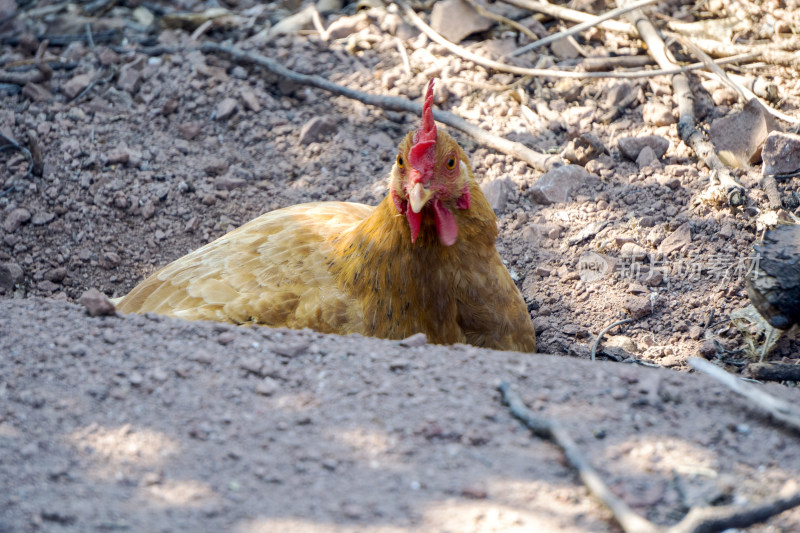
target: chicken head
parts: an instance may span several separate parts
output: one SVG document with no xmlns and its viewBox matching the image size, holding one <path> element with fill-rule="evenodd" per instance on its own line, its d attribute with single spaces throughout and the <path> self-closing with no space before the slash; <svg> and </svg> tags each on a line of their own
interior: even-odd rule
<svg viewBox="0 0 800 533">
<path fill-rule="evenodd" d="M 410 230 L 412 243 L 417 240 L 424 217 L 433 217 L 439 240 L 445 247 L 454 244 L 458 236 L 458 226 L 453 212 L 457 209 L 466 211 L 470 206 L 469 181 L 472 177 L 472 171 L 466 156 L 454 139 L 445 132 L 437 131 L 432 111 L 434 79 L 430 79 L 424 101 L 421 123 L 417 130 L 408 134 L 401 145 L 390 176 L 390 187 L 392 199 L 399 213 L 406 216 Z"/>
</svg>

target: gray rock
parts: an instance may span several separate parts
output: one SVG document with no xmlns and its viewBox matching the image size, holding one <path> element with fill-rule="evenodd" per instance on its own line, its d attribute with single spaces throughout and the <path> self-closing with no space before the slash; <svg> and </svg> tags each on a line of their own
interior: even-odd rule
<svg viewBox="0 0 800 533">
<path fill-rule="evenodd" d="M 255 388 L 255 392 L 261 395 L 266 396 L 271 396 L 280 390 L 280 384 L 274 378 L 266 377 L 257 384 Z"/>
<path fill-rule="evenodd" d="M 764 144 L 762 154 L 763 163 L 762 170 L 763 175 L 788 174 L 795 173 L 800 171 L 800 135 L 773 131 L 767 137 Z"/>
<path fill-rule="evenodd" d="M 92 76 L 91 72 L 86 74 L 80 74 L 73 77 L 62 86 L 62 92 L 71 100 L 78 96 L 82 91 L 86 89 L 92 80 Z"/>
<path fill-rule="evenodd" d="M 223 159 L 219 157 L 212 157 L 208 159 L 203 167 L 203 169 L 207 175 L 212 176 L 218 176 L 224 174 L 227 170 L 227 162 Z"/>
<path fill-rule="evenodd" d="M 634 87 L 630 82 L 621 82 L 610 87 L 606 94 L 604 103 L 606 108 L 612 108 L 616 106 L 626 98 L 634 90 L 638 90 L 638 87 Z"/>
<path fill-rule="evenodd" d="M 654 177 L 659 184 L 674 190 L 678 188 L 681 184 L 678 178 L 662 174 L 659 174 Z"/>
<path fill-rule="evenodd" d="M 85 307 L 90 316 L 107 316 L 114 315 L 116 311 L 114 304 L 102 293 L 95 288 L 91 288 L 83 293 L 79 299 L 79 303 Z"/>
<path fill-rule="evenodd" d="M 508 178 L 503 178 L 490 181 L 481 185 L 481 189 L 486 197 L 495 213 L 502 213 L 505 209 L 510 195 L 514 188 L 514 183 Z"/>
<path fill-rule="evenodd" d="M 243 187 L 246 183 L 246 180 L 229 175 L 225 175 L 216 179 L 214 185 L 217 190 L 226 190 L 228 191 Z"/>
<path fill-rule="evenodd" d="M 188 140 L 192 139 L 198 135 L 204 126 L 204 122 L 200 121 L 192 121 L 190 122 L 183 123 L 178 126 L 179 133 L 183 138 Z"/>
<path fill-rule="evenodd" d="M 2 226 L 7 233 L 13 233 L 20 227 L 31 219 L 31 214 L 26 208 L 16 208 L 9 213 L 4 220 Z"/>
<path fill-rule="evenodd" d="M 645 146 L 649 146 L 654 152 L 659 159 L 664 156 L 669 146 L 669 140 L 663 137 L 652 135 L 653 136 L 629 137 L 624 137 L 619 139 L 618 146 L 623 155 L 632 161 L 636 161 L 641 151 Z"/>
<path fill-rule="evenodd" d="M 469 4 L 463 0 L 444 0 L 434 3 L 431 13 L 430 23 L 431 27 L 448 40 L 454 43 L 458 43 L 471 34 L 489 29 L 493 24 L 492 20 L 482 16 Z"/>
<path fill-rule="evenodd" d="M 128 162 L 131 158 L 131 154 L 127 146 L 122 144 L 117 147 L 106 154 L 106 160 L 108 164 L 124 164 Z"/>
<path fill-rule="evenodd" d="M 240 96 L 246 108 L 252 111 L 257 113 L 261 111 L 262 107 L 256 95 L 252 90 L 248 89 L 242 89 Z"/>
<path fill-rule="evenodd" d="M 141 79 L 141 73 L 137 70 L 130 68 L 121 70 L 117 83 L 117 88 L 130 94 L 134 94 L 138 89 Z"/>
<path fill-rule="evenodd" d="M 383 132 L 378 132 L 368 136 L 366 141 L 368 145 L 382 151 L 392 151 L 396 149 L 396 143 L 389 135 Z"/>
<path fill-rule="evenodd" d="M 572 163 L 584 166 L 590 161 L 607 152 L 606 148 L 600 139 L 595 135 L 591 133 L 584 133 L 579 137 L 570 141 L 563 153 L 563 157 Z"/>
<path fill-rule="evenodd" d="M 301 129 L 298 142 L 302 145 L 307 145 L 313 142 L 318 142 L 323 140 L 328 136 L 336 131 L 337 125 L 336 120 L 330 116 L 323 116 L 321 117 L 316 117 L 308 121 Z"/>
<path fill-rule="evenodd" d="M 399 341 L 398 345 L 405 347 L 418 347 L 427 344 L 427 338 L 424 333 L 417 333 L 405 339 Z"/>
<path fill-rule="evenodd" d="M 215 110 L 214 115 L 217 120 L 224 120 L 230 117 L 236 110 L 238 106 L 238 102 L 233 98 L 228 97 L 222 100 L 217 106 Z"/>
<path fill-rule="evenodd" d="M 760 104 L 755 99 L 749 101 L 741 111 L 718 119 L 712 122 L 709 129 L 709 137 L 719 153 L 721 158 L 729 165 L 737 164 L 743 166 L 757 163 L 761 158 L 762 147 L 770 131 L 776 129 L 773 121 L 764 111 Z"/>
<path fill-rule="evenodd" d="M 679 250 L 688 244 L 692 242 L 690 223 L 686 222 L 679 227 L 671 234 L 664 239 L 661 243 L 659 250 L 663 253 L 667 255 L 674 251 Z"/>
<path fill-rule="evenodd" d="M 621 257 L 625 258 L 629 258 L 638 261 L 644 260 L 647 256 L 647 251 L 641 246 L 635 243 L 631 242 L 626 242 L 621 246 L 620 253 Z"/>
<path fill-rule="evenodd" d="M 641 168 L 658 164 L 659 159 L 653 149 L 649 146 L 642 147 L 642 149 L 636 159 L 637 165 Z"/>
<path fill-rule="evenodd" d="M 24 275 L 22 268 L 16 263 L 9 262 L 5 263 L 0 263 L 0 286 L 7 290 L 12 290 L 15 286 L 23 281 Z"/>
<path fill-rule="evenodd" d="M 722 225 L 721 229 L 717 233 L 721 238 L 725 239 L 729 239 L 733 234 L 733 228 L 730 222 L 725 221 Z"/>
<path fill-rule="evenodd" d="M 135 94 L 138 90 L 142 76 L 142 72 L 141 72 L 145 62 L 143 56 L 139 56 L 134 60 L 124 65 L 120 69 L 120 73 L 117 80 L 117 88 L 131 95 Z"/>
<path fill-rule="evenodd" d="M 568 202 L 572 193 L 583 185 L 590 174 L 582 167 L 575 165 L 566 165 L 551 170 L 541 176 L 530 189 L 531 198 L 538 203 L 546 205 L 557 203 L 563 203 Z"/>
<path fill-rule="evenodd" d="M 55 214 L 51 212 L 37 212 L 32 216 L 31 223 L 36 226 L 40 226 L 45 225 L 51 222 L 55 218 Z"/>
<path fill-rule="evenodd" d="M 365 13 L 362 12 L 355 15 L 345 16 L 335 20 L 328 26 L 327 30 L 329 38 L 334 40 L 344 38 L 365 28 L 370 24 Z"/>
<path fill-rule="evenodd" d="M 62 267 L 57 267 L 45 273 L 45 278 L 50 281 L 54 282 L 59 283 L 63 281 L 67 274 L 66 268 Z"/>
<path fill-rule="evenodd" d="M 634 320 L 640 319 L 652 313 L 652 306 L 649 297 L 645 296 L 631 296 L 626 298 L 623 304 L 623 308 L 626 309 Z"/>
<path fill-rule="evenodd" d="M 562 38 L 555 41 L 550 44 L 550 48 L 554 55 L 560 60 L 564 60 L 573 59 L 579 57 L 581 54 L 580 50 L 572 43 L 572 41 L 566 38 Z"/>
<path fill-rule="evenodd" d="M 659 102 L 648 102 L 643 106 L 642 115 L 645 122 L 659 126 L 664 126 L 673 124 L 677 122 L 672 113 L 672 108 Z"/>
</svg>

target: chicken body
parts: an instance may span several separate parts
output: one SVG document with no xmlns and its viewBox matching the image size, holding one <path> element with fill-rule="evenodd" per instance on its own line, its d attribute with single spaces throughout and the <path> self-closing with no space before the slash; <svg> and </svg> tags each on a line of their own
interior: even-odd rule
<svg viewBox="0 0 800 533">
<path fill-rule="evenodd" d="M 155 272 L 117 303 L 120 312 L 153 312 L 187 319 L 259 324 L 277 327 L 308 328 L 327 333 L 347 334 L 354 333 L 397 340 L 422 331 L 432 343 L 464 343 L 504 350 L 536 351 L 535 334 L 525 302 L 496 251 L 497 224 L 495 215 L 474 179 L 467 157 L 450 136 L 424 125 L 419 130 L 428 132 L 427 141 L 412 131 L 402 143 L 389 181 L 390 194 L 376 207 L 338 201 L 303 204 L 267 213 Z M 416 169 L 440 169 L 441 173 L 415 174 Z M 424 160 L 413 152 L 420 145 L 427 149 Z M 432 101 L 430 84 L 426 104 Z"/>
</svg>

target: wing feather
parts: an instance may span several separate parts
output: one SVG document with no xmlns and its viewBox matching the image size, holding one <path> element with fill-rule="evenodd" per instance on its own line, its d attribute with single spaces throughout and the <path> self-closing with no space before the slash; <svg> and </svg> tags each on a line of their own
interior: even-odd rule
<svg viewBox="0 0 800 533">
<path fill-rule="evenodd" d="M 351 230 L 375 209 L 361 204 L 338 202 L 324 202 L 299 205 L 267 213 L 166 266 L 144 281 L 120 301 L 118 309 L 123 312 L 152 312 L 196 320 L 218 320 L 239 323 L 254 321 L 262 324 L 300 328 L 308 327 L 322 331 L 347 331 L 349 323 L 352 332 L 361 331 L 360 310 L 356 308 L 356 302 L 338 289 L 335 271 L 336 259 L 333 255 L 333 239 Z"/>
</svg>

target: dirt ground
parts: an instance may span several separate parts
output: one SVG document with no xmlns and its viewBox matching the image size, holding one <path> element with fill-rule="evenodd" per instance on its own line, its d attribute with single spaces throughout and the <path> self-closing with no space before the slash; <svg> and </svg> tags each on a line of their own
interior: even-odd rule
<svg viewBox="0 0 800 533">
<path fill-rule="evenodd" d="M 324 18 L 326 24 L 347 15 L 350 34 L 324 42 L 311 32 L 282 36 L 268 43 L 245 42 L 266 22 L 276 23 L 298 6 L 241 1 L 225 4 L 240 22 L 210 27 L 199 39 L 231 41 L 280 61 L 288 67 L 363 91 L 419 99 L 429 77 L 438 75 L 437 105 L 493 132 L 543 152 L 562 153 L 571 141 L 590 132 L 607 153 L 588 162 L 564 201 L 545 203 L 536 184 L 542 173 L 448 128 L 466 151 L 499 216 L 499 248 L 532 311 L 542 355 L 502 353 L 461 346 L 406 346 L 374 339 L 190 323 L 148 316 L 90 318 L 74 302 L 88 287 L 121 296 L 155 269 L 268 210 L 308 201 L 341 200 L 378 204 L 398 143 L 418 117 L 368 106 L 197 51 L 187 31 L 147 27 L 136 8 L 202 10 L 217 3 L 188 0 L 166 3 L 127 2 L 95 19 L 82 19 L 76 8 L 4 22 L 0 67 L 26 75 L 39 42 L 32 35 L 78 35 L 78 41 L 51 44 L 53 79 L 29 86 L 0 84 L 0 132 L 26 146 L 33 131 L 43 149 L 43 174 L 29 176 L 26 156 L 9 148 L 0 152 L 0 447 L 0 531 L 187 531 L 618 531 L 608 515 L 584 490 L 553 445 L 533 438 L 505 410 L 494 387 L 508 379 L 536 412 L 562 420 L 618 495 L 647 517 L 665 525 L 679 520 L 690 506 L 758 502 L 800 474 L 795 435 L 781 430 L 706 378 L 686 373 L 686 359 L 699 353 L 735 371 L 747 368 L 744 340 L 727 319 L 749 303 L 743 284 L 767 196 L 757 187 L 759 168 L 738 172 L 749 198 L 744 209 L 721 209 L 695 202 L 707 187 L 709 173 L 677 136 L 669 78 L 576 80 L 532 79 L 506 91 L 517 79 L 458 59 L 385 8 L 356 12 L 353 3 Z M 698 115 L 709 125 L 742 107 L 721 85 L 698 79 L 695 84 Z M 782 112 L 797 115 L 800 79 L 790 69 L 762 64 L 759 71 L 778 87 Z M 495 58 L 525 42 L 496 27 L 461 44 Z M 586 360 L 596 335 L 611 322 L 634 314 L 635 320 L 604 338 L 605 353 L 671 369 Z M 583 45 L 592 55 L 636 53 L 641 43 L 609 32 Z M 800 531 L 800 511 L 791 511 L 752 531 Z M 788 334 L 770 355 L 772 361 L 796 362 L 799 341 Z M 628 158 L 625 138 L 648 136 L 655 156 Z M 607 125 L 599 119 L 632 91 L 637 98 Z M 765 389 L 790 401 L 800 399 L 797 388 L 771 384 Z M 607 269 L 602 276 L 586 276 L 585 260 L 598 257 Z M 779 182 L 783 197 L 797 197 L 800 178 Z M 687 6 L 673 1 L 659 8 L 664 16 L 687 12 Z M 516 60 L 532 66 L 539 56 L 529 53 Z M 92 24 L 94 48 L 86 40 L 86 20 Z M 407 74 L 398 45 L 407 53 L 412 72 Z M 576 62 L 549 55 L 564 67 Z"/>
</svg>

